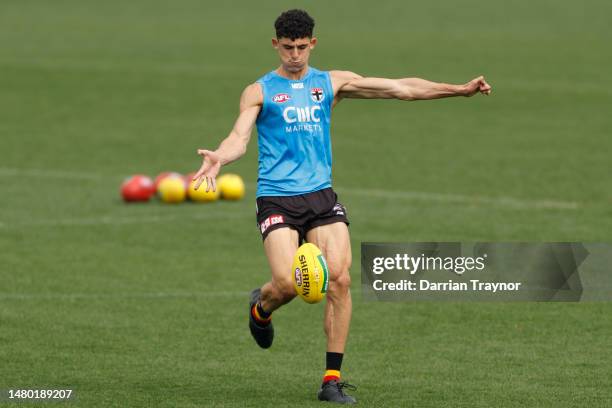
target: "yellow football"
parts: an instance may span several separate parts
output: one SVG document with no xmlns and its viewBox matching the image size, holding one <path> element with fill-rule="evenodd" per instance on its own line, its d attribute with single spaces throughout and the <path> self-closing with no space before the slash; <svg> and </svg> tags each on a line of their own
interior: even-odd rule
<svg viewBox="0 0 612 408">
<path fill-rule="evenodd" d="M 185 200 L 186 193 L 185 192 L 185 185 L 184 180 L 180 177 L 170 176 L 164 178 L 159 182 L 158 187 L 158 193 L 162 201 L 168 203 L 179 203 Z"/>
<path fill-rule="evenodd" d="M 221 197 L 226 200 L 239 200 L 243 198 L 245 193 L 245 187 L 244 183 L 242 179 L 239 175 L 235 174 L 224 174 L 217 179 L 217 187 L 221 193 Z"/>
<path fill-rule="evenodd" d="M 327 264 L 319 248 L 311 243 L 306 243 L 298 248 L 295 255 L 292 270 L 293 270 L 294 286 L 299 296 L 307 303 L 319 303 L 324 297 L 328 287 L 329 274 Z"/>
<path fill-rule="evenodd" d="M 196 191 L 194 187 L 196 181 L 191 181 L 189 185 L 188 191 L 188 195 L 191 200 L 197 202 L 208 202 L 217 200 L 219 197 L 219 186 L 217 186 L 216 191 L 212 191 L 212 186 L 206 193 L 207 185 L 205 180 Z"/>
</svg>

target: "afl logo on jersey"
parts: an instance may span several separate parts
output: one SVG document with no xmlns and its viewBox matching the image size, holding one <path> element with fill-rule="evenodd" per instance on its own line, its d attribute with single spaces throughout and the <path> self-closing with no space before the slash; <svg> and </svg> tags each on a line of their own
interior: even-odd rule
<svg viewBox="0 0 612 408">
<path fill-rule="evenodd" d="M 310 92 L 311 98 L 314 102 L 320 103 L 324 100 L 325 96 L 322 88 L 311 88 Z"/>
<path fill-rule="evenodd" d="M 291 96 L 285 93 L 281 93 L 274 95 L 274 97 L 272 99 L 273 102 L 279 103 L 283 103 L 289 101 L 291 98 Z"/>
</svg>

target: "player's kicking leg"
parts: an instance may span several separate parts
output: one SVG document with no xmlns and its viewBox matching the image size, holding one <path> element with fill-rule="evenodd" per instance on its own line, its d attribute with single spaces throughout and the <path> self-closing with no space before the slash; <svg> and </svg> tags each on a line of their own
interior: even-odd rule
<svg viewBox="0 0 612 408">
<path fill-rule="evenodd" d="M 249 320 L 249 325 L 252 335 L 259 346 L 263 348 L 268 348 L 272 345 L 274 333 L 271 317 L 272 312 L 284 304 L 292 300 L 296 295 L 291 275 L 291 268 L 293 261 L 293 257 L 298 247 L 299 239 L 297 230 L 287 227 L 282 227 L 270 231 L 264 239 L 264 248 L 270 267 L 272 275 L 272 280 L 251 293 Z"/>
<path fill-rule="evenodd" d="M 353 387 L 340 381 L 340 371 L 345 347 L 348 336 L 352 310 L 352 303 L 350 291 L 350 269 L 352 258 L 349 233 L 347 225 L 342 221 L 331 224 L 316 227 L 307 232 L 306 239 L 320 248 L 327 262 L 330 274 L 325 311 L 324 331 L 327 337 L 326 370 L 321 388 L 318 394 L 319 400 L 343 403 L 355 403 L 356 399 L 344 393 L 344 388 Z"/>
</svg>

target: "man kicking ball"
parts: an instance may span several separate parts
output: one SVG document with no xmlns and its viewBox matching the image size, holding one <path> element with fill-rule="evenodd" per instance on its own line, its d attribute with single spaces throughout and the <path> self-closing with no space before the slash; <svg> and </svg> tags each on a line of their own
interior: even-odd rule
<svg viewBox="0 0 612 408">
<path fill-rule="evenodd" d="M 392 79 L 364 77 L 349 71 L 321 71 L 309 66 L 309 58 L 318 41 L 313 35 L 314 21 L 304 10 L 290 10 L 281 14 L 275 22 L 276 36 L 271 41 L 280 58 L 280 66 L 246 87 L 240 99 L 240 113 L 231 132 L 215 151 L 201 149 L 197 151 L 204 163 L 194 177 L 197 188 L 206 180 L 208 189 L 216 190 L 216 179 L 221 167 L 238 159 L 245 154 L 253 126 L 257 126 L 259 150 L 259 169 L 256 197 L 258 223 L 271 272 L 271 280 L 252 292 L 249 313 L 249 325 L 252 336 L 261 348 L 270 348 L 274 335 L 271 313 L 296 297 L 291 272 L 293 257 L 300 243 L 305 240 L 319 247 L 327 260 L 329 271 L 329 283 L 325 308 L 324 328 L 327 339 L 326 368 L 318 395 L 318 400 L 342 403 L 356 403 L 355 399 L 343 391 L 349 385 L 340 381 L 340 371 L 349 330 L 352 307 L 349 271 L 352 259 L 346 208 L 339 203 L 331 184 L 332 156 L 330 138 L 331 109 L 344 98 L 418 100 L 425 100 L 456 96 L 471 96 L 479 92 L 488 96 L 492 90 L 482 75 L 462 85 L 437 83 L 417 78 Z"/>
</svg>

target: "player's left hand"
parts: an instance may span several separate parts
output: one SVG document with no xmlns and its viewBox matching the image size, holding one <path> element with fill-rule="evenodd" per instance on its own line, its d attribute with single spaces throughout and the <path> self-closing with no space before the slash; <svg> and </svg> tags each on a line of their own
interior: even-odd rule
<svg viewBox="0 0 612 408">
<path fill-rule="evenodd" d="M 492 91 L 492 88 L 485 80 L 484 76 L 480 76 L 475 78 L 469 82 L 464 85 L 464 96 L 470 97 L 479 92 L 482 94 L 489 96 Z"/>
<path fill-rule="evenodd" d="M 205 180 L 207 184 L 205 192 L 216 191 L 216 177 L 220 171 L 221 163 L 221 159 L 217 153 L 215 152 L 203 149 L 198 149 L 197 152 L 203 159 L 203 163 L 197 173 L 193 176 L 192 180 L 195 181 L 194 188 L 196 191 Z"/>
</svg>

